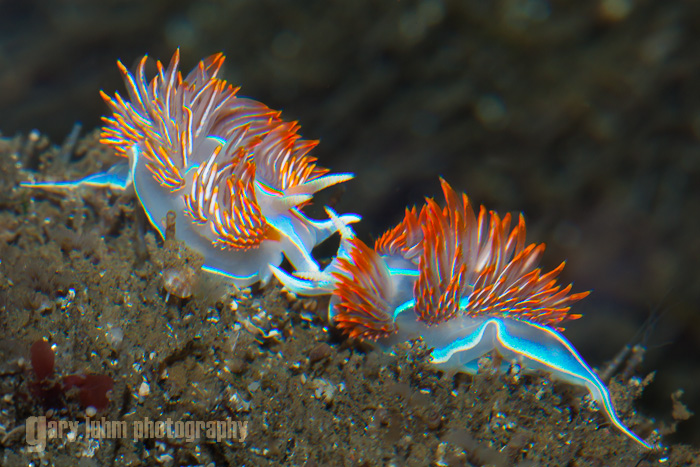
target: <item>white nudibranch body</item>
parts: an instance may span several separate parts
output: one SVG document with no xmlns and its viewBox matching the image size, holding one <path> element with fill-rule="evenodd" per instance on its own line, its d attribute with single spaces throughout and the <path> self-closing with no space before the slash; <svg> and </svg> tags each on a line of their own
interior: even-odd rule
<svg viewBox="0 0 700 467">
<path fill-rule="evenodd" d="M 321 274 L 299 273 L 289 274 L 275 267 L 274 273 L 286 288 L 298 295 L 330 294 L 329 319 L 350 337 L 374 341 L 384 348 L 409 339 L 421 339 L 431 351 L 431 363 L 444 370 L 474 374 L 482 357 L 495 350 L 503 359 L 502 369 L 517 363 L 524 371 L 543 370 L 554 378 L 585 387 L 615 427 L 646 449 L 652 446 L 628 429 L 618 417 L 606 386 L 561 333 L 561 323 L 581 317 L 568 311 L 572 304 L 587 296 L 589 292 L 571 293 L 571 285 L 561 287 L 556 280 L 565 263 L 546 274 L 537 265 L 545 245 L 525 245 L 525 223 L 522 215 L 515 227 L 511 229 L 511 215 L 502 217 L 481 207 L 476 217 L 466 195 L 459 195 L 442 179 L 446 206 L 442 208 L 430 198 L 420 210 L 407 208 L 404 220 L 377 240 L 373 249 L 359 240 L 341 218 L 328 211 L 341 235 L 341 245 L 337 256 Z"/>
<path fill-rule="evenodd" d="M 118 155 L 126 157 L 128 162 L 117 164 L 108 171 L 71 182 L 41 182 L 24 185 L 48 189 L 69 189 L 81 186 L 106 186 L 119 189 L 133 189 L 152 225 L 164 236 L 166 213 L 173 210 L 176 215 L 176 238 L 204 256 L 203 270 L 223 276 L 241 288 L 271 278 L 270 266 L 279 266 L 285 256 L 296 270 L 312 273 L 318 272 L 318 266 L 311 256 L 311 250 L 335 231 L 332 221 L 315 221 L 305 216 L 301 209 L 317 191 L 352 178 L 352 174 L 329 174 L 327 169 L 318 166 L 308 153 L 319 142 L 300 139 L 298 123 L 281 121 L 280 113 L 254 100 L 235 96 L 238 90 L 217 77 L 224 60 L 223 54 L 216 54 L 204 60 L 183 79 L 178 69 L 180 51 L 176 51 L 167 69 L 157 61 L 157 75 L 149 82 L 145 74 L 146 56 L 142 60 L 133 74 L 118 62 L 126 84 L 129 100 L 124 99 L 117 93 L 113 98 L 101 93 L 114 115 L 106 117 L 100 141 L 114 148 Z M 346 224 L 359 221 L 358 215 L 341 216 Z"/>
</svg>

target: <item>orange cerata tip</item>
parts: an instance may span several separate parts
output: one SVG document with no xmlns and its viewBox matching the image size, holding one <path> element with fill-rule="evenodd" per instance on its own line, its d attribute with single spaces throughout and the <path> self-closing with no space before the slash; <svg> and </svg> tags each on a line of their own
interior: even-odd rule
<svg viewBox="0 0 700 467">
<path fill-rule="evenodd" d="M 419 263 L 419 276 L 415 284 L 416 310 L 422 320 L 431 325 L 449 319 L 460 313 L 474 316 L 481 315 L 506 316 L 552 326 L 566 320 L 577 319 L 581 315 L 569 314 L 571 304 L 587 296 L 589 292 L 570 294 L 571 285 L 563 288 L 556 283 L 556 278 L 563 268 L 565 263 L 545 274 L 537 266 L 545 248 L 544 244 L 525 245 L 526 228 L 524 218 L 520 215 L 516 226 L 511 229 L 511 217 L 508 213 L 502 218 L 496 213 L 481 207 L 477 218 L 466 195 L 458 195 L 447 182 L 441 179 L 446 205 L 441 209 L 434 200 L 428 199 L 421 213 L 423 236 L 422 252 Z"/>
<path fill-rule="evenodd" d="M 348 240 L 351 246 L 349 253 L 350 259 L 338 258 L 339 271 L 332 273 L 336 282 L 332 297 L 333 318 L 337 327 L 347 333 L 350 337 L 373 340 L 386 337 L 397 331 L 392 314 L 393 308 L 390 303 L 392 286 L 389 271 L 377 253 L 366 245 L 360 240 L 355 237 Z"/>
</svg>

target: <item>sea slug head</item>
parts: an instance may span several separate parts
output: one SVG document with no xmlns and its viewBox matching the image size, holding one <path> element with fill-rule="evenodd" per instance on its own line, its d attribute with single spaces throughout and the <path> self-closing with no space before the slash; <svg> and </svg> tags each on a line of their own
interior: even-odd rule
<svg viewBox="0 0 700 467">
<path fill-rule="evenodd" d="M 329 217 L 328 221 L 322 222 L 314 221 L 318 232 L 325 233 L 337 231 L 340 235 L 340 244 L 336 255 L 323 270 L 301 271 L 297 270 L 292 273 L 287 272 L 271 263 L 270 269 L 275 276 L 287 290 L 298 295 L 311 296 L 327 295 L 332 294 L 336 286 L 336 280 L 333 273 L 339 271 L 341 260 L 350 260 L 350 252 L 353 248 L 353 243 L 355 239 L 355 233 L 349 225 L 360 220 L 359 216 L 351 215 L 345 215 L 339 216 L 333 209 L 326 207 L 325 209 Z"/>
</svg>

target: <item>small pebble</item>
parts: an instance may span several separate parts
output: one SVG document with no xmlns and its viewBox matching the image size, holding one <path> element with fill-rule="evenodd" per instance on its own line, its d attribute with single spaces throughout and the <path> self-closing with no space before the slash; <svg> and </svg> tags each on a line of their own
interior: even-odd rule
<svg viewBox="0 0 700 467">
<path fill-rule="evenodd" d="M 228 367 L 231 373 L 240 374 L 244 372 L 247 366 L 245 360 L 239 357 L 232 357 L 228 363 Z"/>
<path fill-rule="evenodd" d="M 313 348 L 309 353 L 309 359 L 311 363 L 315 363 L 328 357 L 332 351 L 331 347 L 325 343 L 320 343 Z"/>
<path fill-rule="evenodd" d="M 139 387 L 138 392 L 139 397 L 143 398 L 147 397 L 150 393 L 150 387 L 147 382 L 143 381 Z"/>
</svg>

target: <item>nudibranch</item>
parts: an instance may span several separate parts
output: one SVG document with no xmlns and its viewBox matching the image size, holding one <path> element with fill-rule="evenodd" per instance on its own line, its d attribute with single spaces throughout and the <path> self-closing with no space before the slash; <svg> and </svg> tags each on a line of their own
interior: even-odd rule
<svg viewBox="0 0 700 467">
<path fill-rule="evenodd" d="M 524 370 L 542 370 L 561 380 L 585 387 L 615 427 L 647 449 L 652 446 L 629 430 L 619 419 L 606 386 L 561 333 L 562 323 L 582 316 L 570 313 L 571 305 L 587 296 L 589 292 L 571 293 L 571 285 L 562 288 L 556 281 L 565 263 L 544 274 L 537 265 L 545 249 L 544 244 L 525 244 L 525 223 L 522 215 L 511 230 L 511 215 L 502 217 L 481 207 L 476 217 L 466 195 L 458 195 L 445 181 L 441 180 L 446 206 L 442 208 L 430 198 L 421 209 L 407 209 L 403 221 L 377 239 L 374 250 L 357 238 L 349 227 L 329 209 L 329 214 L 336 223 L 342 237 L 338 255 L 323 272 L 289 274 L 275 267 L 274 273 L 288 289 L 303 295 L 330 294 L 329 319 L 350 337 L 375 341 L 385 348 L 399 342 L 420 337 L 430 349 L 432 363 L 443 369 L 473 374 L 477 372 L 479 359 L 494 349 L 502 358 L 501 370 L 516 363 Z"/>
<path fill-rule="evenodd" d="M 318 221 L 309 219 L 301 210 L 317 191 L 352 178 L 352 174 L 329 174 L 328 169 L 320 167 L 309 153 L 319 142 L 300 139 L 298 123 L 282 121 L 280 113 L 254 100 L 236 96 L 238 90 L 218 77 L 225 57 L 220 53 L 205 59 L 184 78 L 178 70 L 179 49 L 166 69 L 158 60 L 156 76 L 149 83 L 145 71 L 147 56 L 143 57 L 134 74 L 118 61 L 128 92 L 128 100 L 116 93 L 114 97 L 100 93 L 114 114 L 105 118 L 100 140 L 129 162 L 118 163 L 105 173 L 91 175 L 77 181 L 24 183 L 25 186 L 49 189 L 73 189 L 84 185 L 134 191 L 152 225 L 164 236 L 164 218 L 170 209 L 176 213 L 176 237 L 205 257 L 203 270 L 224 276 L 240 287 L 271 278 L 270 265 L 279 266 L 285 256 L 296 270 L 311 273 L 318 272 L 318 266 L 311 255 L 312 248 L 336 231 L 332 220 Z M 359 216 L 349 214 L 342 217 L 342 223 L 358 222 Z"/>
</svg>

